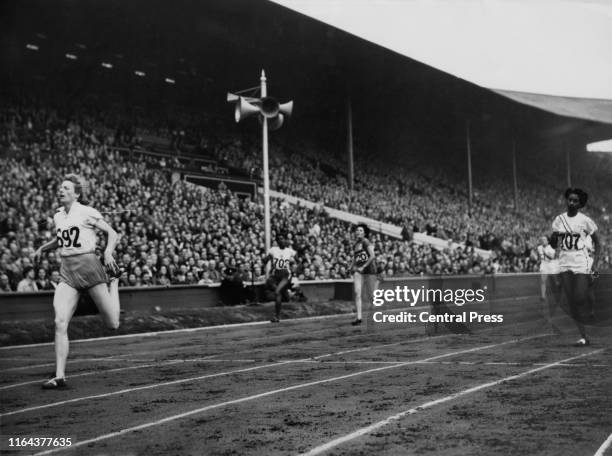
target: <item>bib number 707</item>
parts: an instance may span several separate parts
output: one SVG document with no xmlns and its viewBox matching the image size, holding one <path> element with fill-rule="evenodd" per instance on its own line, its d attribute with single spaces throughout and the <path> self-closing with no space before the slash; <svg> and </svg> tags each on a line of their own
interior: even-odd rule
<svg viewBox="0 0 612 456">
<path fill-rule="evenodd" d="M 73 247 L 77 248 L 81 247 L 79 240 L 80 231 L 78 227 L 73 227 L 63 230 L 58 229 L 57 233 L 58 247 Z"/>
<path fill-rule="evenodd" d="M 578 248 L 578 242 L 580 239 L 580 235 L 575 233 L 571 234 L 569 233 L 565 233 L 560 235 L 562 236 L 561 240 L 561 245 L 567 250 L 577 250 Z"/>
</svg>

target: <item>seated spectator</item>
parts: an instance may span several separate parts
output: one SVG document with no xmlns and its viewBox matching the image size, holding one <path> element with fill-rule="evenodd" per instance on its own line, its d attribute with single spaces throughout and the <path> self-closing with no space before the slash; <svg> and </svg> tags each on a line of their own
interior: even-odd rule
<svg viewBox="0 0 612 456">
<path fill-rule="evenodd" d="M 288 291 L 289 298 L 291 301 L 302 302 L 308 301 L 300 287 L 300 283 L 297 277 L 293 276 L 291 279 L 290 284 Z"/>
<path fill-rule="evenodd" d="M 237 305 L 245 302 L 246 298 L 244 286 L 241 274 L 237 269 L 230 267 L 225 269 L 223 278 L 219 289 L 221 300 L 224 305 Z"/>
<path fill-rule="evenodd" d="M 23 271 L 24 277 L 19 283 L 17 287 L 17 292 L 34 292 L 39 291 L 35 279 L 35 274 L 33 266 L 26 266 Z"/>
<path fill-rule="evenodd" d="M 132 273 L 128 275 L 128 286 L 132 287 L 136 287 L 141 285 L 140 279 L 138 279 L 134 273 Z"/>
<path fill-rule="evenodd" d="M 90 182 L 92 204 L 103 209 L 122 236 L 117 249 L 117 260 L 125 270 L 119 285 L 148 283 L 148 273 L 155 283 L 220 283 L 226 266 L 247 265 L 245 281 L 260 279 L 264 256 L 262 201 L 240 197 L 222 186 L 217 190 L 205 189 L 172 177 L 180 165 L 174 156 L 165 157 L 166 167 L 160 168 L 158 155 L 149 155 L 141 138 L 148 127 L 131 125 L 110 138 L 104 124 L 78 112 L 80 107 L 69 106 L 82 121 L 69 120 L 58 114 L 50 122 L 44 110 L 29 106 L 16 106 L 3 117 L 12 125 L 7 153 L 0 156 L 0 191 L 8 197 L 0 200 L 0 273 L 7 275 L 11 288 L 31 264 L 29 257 L 34 248 L 51 238 L 55 186 L 65 168 L 79 169 Z M 328 151 L 305 147 L 287 153 L 281 146 L 270 162 L 271 186 L 278 191 L 315 202 L 315 210 L 276 199 L 271 199 L 272 231 L 288 231 L 298 258 L 294 275 L 302 280 L 350 277 L 351 238 L 347 224 L 326 215 L 324 205 L 402 226 L 402 240 L 374 234 L 377 268 L 386 275 L 449 274 L 476 272 L 522 272 L 538 270 L 538 259 L 532 253 L 538 237 L 550 230 L 551 211 L 558 202 L 548 186 L 522 182 L 518 196 L 531 210 L 518 213 L 509 209 L 513 196 L 498 176 L 485 176 L 476 187 L 469 216 L 463 180 L 454 180 L 447 170 L 406 169 L 384 161 L 355 157 L 355 191 L 350 191 L 342 172 L 344 165 Z M 610 238 L 609 212 L 612 205 L 609 177 L 611 161 L 598 160 L 597 166 L 586 165 L 587 177 L 599 199 L 588 207 L 605 237 Z M 262 169 L 259 154 L 247 144 L 231 137 L 227 147 L 202 139 L 213 159 L 225 160 L 224 168 Z M 414 233 L 425 226 L 429 233 L 467 247 L 458 252 L 453 249 L 438 250 L 411 242 L 410 225 Z M 39 264 L 49 278 L 60 267 L 57 252 L 48 252 Z M 159 127 L 161 135 L 184 131 L 186 144 L 191 131 L 177 121 L 171 128 Z M 612 245 L 602 245 L 601 270 L 611 266 Z M 485 260 L 475 255 L 474 244 L 495 251 L 495 260 Z M 115 146 L 131 147 L 132 153 L 120 152 Z M 580 161 L 575 171 L 580 175 Z"/>
<path fill-rule="evenodd" d="M 0 275 L 0 292 L 9 292 L 13 291 L 10 286 L 8 274 L 3 273 L 1 274 Z"/>
<path fill-rule="evenodd" d="M 197 280 L 193 272 L 192 271 L 188 271 L 186 274 L 186 283 L 189 284 L 197 284 Z"/>
<path fill-rule="evenodd" d="M 151 273 L 148 270 L 143 273 L 142 278 L 141 286 L 150 286 L 154 285 L 153 281 L 153 277 Z"/>
<path fill-rule="evenodd" d="M 36 283 L 38 290 L 53 290 L 54 288 L 50 281 L 47 277 L 47 270 L 41 267 L 38 271 L 37 277 L 36 279 Z"/>
<path fill-rule="evenodd" d="M 57 288 L 57 287 L 60 282 L 60 275 L 58 270 L 57 269 L 53 269 L 55 270 L 52 270 L 50 278 L 50 283 L 53 289 Z"/>
</svg>

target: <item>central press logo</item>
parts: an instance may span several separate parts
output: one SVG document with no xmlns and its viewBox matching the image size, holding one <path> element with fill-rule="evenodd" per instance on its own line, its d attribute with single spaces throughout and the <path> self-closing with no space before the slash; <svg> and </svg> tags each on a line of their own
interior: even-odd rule
<svg viewBox="0 0 612 456">
<path fill-rule="evenodd" d="M 374 291 L 372 298 L 373 309 L 370 318 L 370 323 L 379 324 L 393 324 L 452 323 L 503 323 L 503 315 L 485 313 L 480 307 L 486 300 L 486 286 L 475 289 L 455 289 L 427 288 L 423 286 L 416 288 L 405 286 L 397 286 L 391 289 L 378 289 Z M 461 309 L 464 305 L 473 304 L 470 309 Z"/>
</svg>

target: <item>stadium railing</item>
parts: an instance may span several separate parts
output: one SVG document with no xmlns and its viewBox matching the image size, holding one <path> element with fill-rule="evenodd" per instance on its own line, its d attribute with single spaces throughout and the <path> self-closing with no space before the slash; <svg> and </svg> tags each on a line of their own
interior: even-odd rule
<svg viewBox="0 0 612 456">
<path fill-rule="evenodd" d="M 372 230 L 391 237 L 401 239 L 402 228 L 392 224 L 381 222 L 377 220 L 328 207 L 314 202 L 290 195 L 285 194 L 271 189 L 270 196 L 284 200 L 291 204 L 297 204 L 312 209 L 317 207 L 322 209 L 332 217 L 341 220 L 354 224 L 365 224 Z M 428 244 L 439 250 L 447 248 L 455 249 L 458 247 L 464 247 L 466 246 L 454 242 L 438 238 L 421 233 L 414 233 L 414 241 L 421 244 Z M 487 259 L 491 256 L 491 251 L 475 248 L 475 253 L 482 258 Z"/>
</svg>

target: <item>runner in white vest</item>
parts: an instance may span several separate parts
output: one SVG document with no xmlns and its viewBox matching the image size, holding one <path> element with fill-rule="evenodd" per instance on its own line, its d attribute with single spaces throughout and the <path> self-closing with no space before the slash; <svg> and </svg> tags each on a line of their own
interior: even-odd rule
<svg viewBox="0 0 612 456">
<path fill-rule="evenodd" d="M 81 292 L 87 292 L 96 304 L 106 325 L 113 329 L 118 329 L 120 309 L 118 289 L 118 279 L 120 272 L 113 257 L 113 253 L 119 238 L 118 234 L 105 222 L 101 214 L 96 210 L 79 202 L 83 193 L 81 179 L 72 173 L 64 178 L 58 191 L 58 197 L 62 206 L 54 216 L 56 238 L 42 246 L 33 254 L 37 261 L 43 252 L 59 247 L 61 259 L 60 282 L 55 290 L 53 302 L 55 314 L 55 337 L 56 369 L 55 376 L 41 385 L 45 389 L 54 389 L 66 387 L 65 370 L 69 349 L 69 344 L 67 331 L 70 320 L 76 308 Z M 107 244 L 104 254 L 104 262 L 111 278 L 107 274 L 103 265 L 95 254 L 96 242 L 96 228 L 108 234 Z"/>
<path fill-rule="evenodd" d="M 283 297 L 287 297 L 287 291 L 290 285 L 292 267 L 295 261 L 296 251 L 288 245 L 288 241 L 285 235 L 281 234 L 277 235 L 277 246 L 271 247 L 268 253 L 266 265 L 266 279 L 273 284 L 275 291 L 275 315 L 270 321 L 277 324 L 280 320 L 280 314 Z"/>
<path fill-rule="evenodd" d="M 570 312 L 578 328 L 581 337 L 575 345 L 582 346 L 589 345 L 581 313 L 585 312 L 587 306 L 589 281 L 592 273 L 597 266 L 599 250 L 599 240 L 596 233 L 597 227 L 594 221 L 578 211 L 586 205 L 588 198 L 588 194 L 579 188 L 568 188 L 565 193 L 567 204 L 567 211 L 555 217 L 552 225 L 553 237 L 558 250 L 559 266 L 563 295 L 567 300 Z M 587 241 L 590 235 L 594 251 L 593 258 L 589 255 Z"/>
</svg>

